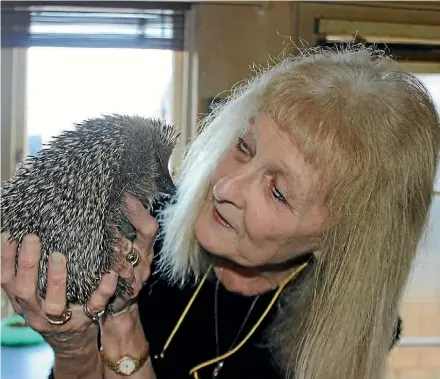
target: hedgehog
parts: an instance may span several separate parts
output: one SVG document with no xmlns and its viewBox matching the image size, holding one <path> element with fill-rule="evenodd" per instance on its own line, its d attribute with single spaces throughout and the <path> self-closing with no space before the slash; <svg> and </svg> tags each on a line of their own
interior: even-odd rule
<svg viewBox="0 0 440 379">
<path fill-rule="evenodd" d="M 125 192 L 134 196 L 150 211 L 154 203 L 173 193 L 174 187 L 168 168 L 168 162 L 180 136 L 176 127 L 158 119 L 109 113 L 100 117 L 87 119 L 75 124 L 73 129 L 64 131 L 43 147 L 36 155 L 27 157 L 17 169 L 11 179 L 1 184 L 1 231 L 9 233 L 9 239 L 18 243 L 17 259 L 23 236 L 30 233 L 40 236 L 41 254 L 37 287 L 38 295 L 44 299 L 46 291 L 47 269 L 49 253 L 57 251 L 65 255 L 67 268 L 67 303 L 84 305 L 99 283 L 103 274 L 114 268 L 118 260 L 114 247 L 120 235 L 133 242 L 137 232 L 127 217 L 124 199 Z M 124 279 L 119 278 L 115 295 L 106 308 L 106 313 L 112 313 L 112 302 L 117 296 L 132 295 L 132 288 Z"/>
</svg>

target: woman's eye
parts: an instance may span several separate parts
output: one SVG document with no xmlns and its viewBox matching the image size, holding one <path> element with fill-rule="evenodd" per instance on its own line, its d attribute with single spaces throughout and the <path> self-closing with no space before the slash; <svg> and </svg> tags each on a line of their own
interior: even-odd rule
<svg viewBox="0 0 440 379">
<path fill-rule="evenodd" d="M 272 193 L 275 199 L 279 201 L 284 204 L 286 204 L 288 203 L 286 199 L 282 193 L 275 187 L 274 188 L 272 192 Z"/>
<path fill-rule="evenodd" d="M 237 147 L 237 149 L 241 152 L 246 154 L 249 153 L 249 147 L 246 142 L 245 142 L 243 138 L 239 137 L 241 138 L 238 138 Z"/>
<path fill-rule="evenodd" d="M 238 140 L 236 147 L 238 151 L 245 154 L 249 154 L 250 150 L 249 145 L 245 142 L 243 138 L 239 137 Z M 288 204 L 287 200 L 281 192 L 277 187 L 273 187 L 272 194 L 275 199 L 280 202 L 284 204 Z"/>
</svg>

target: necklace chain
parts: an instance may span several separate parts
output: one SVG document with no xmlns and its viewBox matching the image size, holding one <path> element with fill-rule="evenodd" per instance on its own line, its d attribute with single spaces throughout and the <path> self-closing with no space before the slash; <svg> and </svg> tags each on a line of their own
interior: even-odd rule
<svg viewBox="0 0 440 379">
<path fill-rule="evenodd" d="M 217 280 L 215 290 L 214 306 L 215 324 L 215 329 L 216 351 L 218 357 L 220 355 L 219 346 L 218 320 L 218 296 L 219 280 Z M 260 295 L 257 295 L 254 299 L 234 339 L 229 349 L 230 350 L 232 349 L 241 333 L 242 333 L 243 329 L 246 324 L 255 305 Z M 218 376 L 220 371 L 224 364 L 224 359 L 218 363 L 214 369 L 212 377 L 215 378 Z"/>
</svg>

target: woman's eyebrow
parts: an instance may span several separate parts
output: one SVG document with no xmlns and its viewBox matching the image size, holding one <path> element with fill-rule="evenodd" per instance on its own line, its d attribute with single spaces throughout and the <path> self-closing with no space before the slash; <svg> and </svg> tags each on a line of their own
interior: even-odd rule
<svg viewBox="0 0 440 379">
<path fill-rule="evenodd" d="M 281 173 L 283 179 L 281 180 L 285 181 L 287 188 L 286 188 L 288 192 L 286 195 L 289 197 L 294 197 L 294 195 L 298 191 L 294 189 L 299 189 L 301 188 L 299 175 L 295 172 L 283 162 L 281 164 L 282 168 L 280 173 Z"/>
<path fill-rule="evenodd" d="M 286 163 L 283 159 L 279 159 L 279 163 L 282 168 L 283 173 L 287 176 L 290 182 L 294 183 L 299 181 L 301 177 L 299 173 Z"/>
</svg>

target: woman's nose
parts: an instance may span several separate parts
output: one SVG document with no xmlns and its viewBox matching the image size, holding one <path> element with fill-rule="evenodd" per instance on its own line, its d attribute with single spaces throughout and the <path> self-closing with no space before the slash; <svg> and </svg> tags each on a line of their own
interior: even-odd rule
<svg viewBox="0 0 440 379">
<path fill-rule="evenodd" d="M 216 201 L 220 203 L 223 202 L 227 202 L 232 204 L 241 209 L 244 207 L 246 195 L 249 191 L 251 182 L 251 175 L 243 171 L 238 172 L 234 172 L 227 175 L 222 178 L 214 185 L 213 190 L 213 195 Z"/>
</svg>

